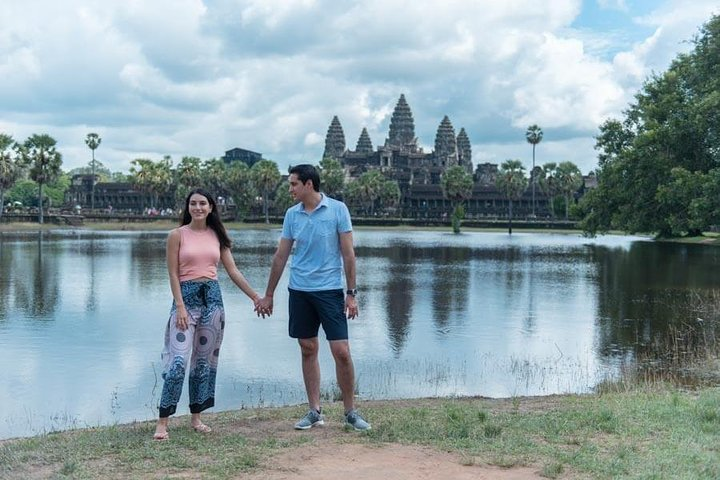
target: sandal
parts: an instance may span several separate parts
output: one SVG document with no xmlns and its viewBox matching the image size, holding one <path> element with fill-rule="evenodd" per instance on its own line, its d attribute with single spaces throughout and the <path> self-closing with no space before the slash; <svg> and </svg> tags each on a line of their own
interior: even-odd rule
<svg viewBox="0 0 720 480">
<path fill-rule="evenodd" d="M 164 441 L 169 440 L 169 434 L 166 430 L 165 432 L 155 432 L 153 436 L 153 440 L 158 441 Z"/>
<path fill-rule="evenodd" d="M 194 430 L 199 433 L 207 434 L 212 432 L 212 428 L 202 423 L 201 423 L 197 425 L 192 425 L 193 430 Z"/>
</svg>

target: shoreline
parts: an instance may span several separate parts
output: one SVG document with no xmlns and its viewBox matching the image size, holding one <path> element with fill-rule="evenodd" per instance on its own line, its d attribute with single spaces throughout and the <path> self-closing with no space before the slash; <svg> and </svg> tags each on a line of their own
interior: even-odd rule
<svg viewBox="0 0 720 480">
<path fill-rule="evenodd" d="M 27 480 L 41 478 L 183 478 L 255 479 L 344 478 L 349 479 L 416 478 L 427 472 L 419 463 L 424 457 L 433 459 L 434 478 L 637 478 L 638 473 L 653 478 L 718 478 L 720 471 L 716 446 L 720 440 L 720 388 L 713 386 L 690 391 L 666 383 L 635 385 L 617 384 L 599 393 L 502 398 L 464 397 L 360 401 L 359 408 L 374 425 L 370 432 L 356 433 L 342 427 L 342 402 L 325 403 L 326 426 L 298 432 L 292 428 L 294 421 L 305 412 L 306 405 L 242 409 L 202 415 L 214 432 L 200 435 L 189 427 L 190 414 L 171 417 L 169 441 L 152 441 L 155 420 L 50 433 L 38 436 L 0 440 L 0 477 Z M 370 473 L 357 478 L 345 459 L 339 463 L 332 455 L 320 454 L 341 448 L 358 469 Z M 392 469 L 390 478 L 371 468 L 387 461 Z M 298 460 L 313 456 L 306 472 Z M 468 477 L 441 472 L 467 472 Z M 310 475 L 317 470 L 327 473 L 319 476 Z"/>
</svg>

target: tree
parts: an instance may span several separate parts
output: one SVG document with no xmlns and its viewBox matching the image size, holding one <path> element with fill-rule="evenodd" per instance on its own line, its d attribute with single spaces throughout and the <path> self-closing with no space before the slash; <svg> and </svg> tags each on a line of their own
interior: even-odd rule
<svg viewBox="0 0 720 480">
<path fill-rule="evenodd" d="M 252 206 L 257 195 L 257 191 L 253 183 L 251 171 L 245 162 L 238 161 L 233 162 L 224 169 L 225 174 L 224 185 L 228 195 L 232 198 L 235 205 L 235 219 L 240 220 L 245 216 Z"/>
<path fill-rule="evenodd" d="M 401 192 L 397 181 L 393 180 L 385 180 L 380 188 L 379 201 L 386 211 L 394 210 L 399 204 L 401 196 Z"/>
<path fill-rule="evenodd" d="M 205 161 L 202 166 L 203 187 L 216 197 L 227 196 L 231 195 L 228 186 L 228 171 L 229 167 L 223 160 L 214 158 Z M 233 162 L 232 165 L 237 162 Z"/>
<path fill-rule="evenodd" d="M 95 208 L 95 200 L 96 168 L 95 151 L 100 145 L 102 140 L 100 136 L 96 133 L 88 133 L 85 141 L 86 145 L 90 148 L 92 152 L 91 169 L 92 178 L 91 201 L 91 209 L 94 210 Z"/>
<path fill-rule="evenodd" d="M 512 235 L 512 206 L 513 200 L 519 200 L 527 188 L 528 181 L 524 174 L 524 168 L 520 160 L 509 159 L 502 163 L 499 174 L 496 179 L 496 188 L 503 193 L 508 200 L 508 215 L 509 219 L 508 228 L 508 233 Z"/>
<path fill-rule="evenodd" d="M 276 163 L 270 160 L 260 160 L 252 166 L 251 170 L 253 182 L 257 188 L 263 199 L 263 210 L 266 224 L 269 224 L 269 197 L 271 192 L 274 192 L 281 178 L 280 172 Z"/>
<path fill-rule="evenodd" d="M 322 189 L 324 193 L 333 198 L 339 198 L 343 190 L 345 179 L 345 172 L 340 162 L 332 157 L 325 157 L 320 163 L 320 170 Z"/>
<path fill-rule="evenodd" d="M 386 180 L 385 178 L 379 170 L 370 170 L 365 172 L 357 179 L 360 198 L 365 208 L 366 213 L 373 217 L 375 202 L 380 196 L 384 184 Z"/>
<path fill-rule="evenodd" d="M 473 181 L 472 177 L 462 166 L 450 166 L 444 173 L 441 178 L 441 185 L 445 197 L 450 199 L 453 211 L 451 215 L 453 231 L 455 234 L 460 233 L 461 220 L 464 216 L 464 209 L 463 202 L 472 197 Z"/>
<path fill-rule="evenodd" d="M 39 212 L 38 221 L 41 225 L 44 221 L 43 210 L 43 187 L 49 183 L 51 183 L 61 174 L 62 156 L 55 148 L 57 142 L 53 138 L 46 134 L 34 134 L 28 138 L 19 150 L 24 162 L 30 165 L 30 178 L 36 182 L 38 186 L 38 200 Z"/>
<path fill-rule="evenodd" d="M 276 189 L 274 197 L 274 209 L 277 215 L 281 215 L 282 214 L 295 203 L 289 191 L 287 184 L 281 182 Z"/>
<path fill-rule="evenodd" d="M 176 206 L 182 205 L 187 195 L 192 189 L 200 187 L 202 182 L 201 163 L 201 159 L 197 157 L 192 157 L 184 156 L 175 169 L 174 173 L 176 189 L 175 192 L 175 198 Z"/>
<path fill-rule="evenodd" d="M 550 212 L 553 219 L 555 218 L 555 207 L 554 202 L 555 198 L 560 192 L 558 181 L 557 163 L 550 162 L 543 165 L 538 180 L 538 185 L 549 201 Z"/>
<path fill-rule="evenodd" d="M 165 156 L 162 160 L 155 162 L 149 159 L 140 158 L 132 161 L 130 171 L 133 179 L 133 183 L 142 191 L 147 194 L 150 198 L 152 208 L 158 207 L 159 197 L 169 192 L 173 182 L 172 168 L 172 161 L 170 156 Z"/>
<path fill-rule="evenodd" d="M 536 146 L 543 140 L 543 131 L 538 125 L 534 124 L 529 126 L 525 134 L 527 142 L 532 145 L 532 169 L 530 173 L 530 180 L 532 184 L 532 214 L 534 218 L 536 213 L 535 190 L 536 179 L 535 176 L 535 154 Z"/>
<path fill-rule="evenodd" d="M 21 177 L 25 167 L 25 163 L 17 148 L 12 148 L 16 146 L 12 136 L 5 134 L 0 134 L 0 217 L 2 217 L 4 206 L 4 198 L 5 192 L 13 186 Z"/>
<path fill-rule="evenodd" d="M 564 195 L 565 203 L 565 219 L 568 220 L 569 214 L 569 207 L 573 196 L 583 184 L 583 177 L 578 167 L 573 162 L 561 162 L 557 167 L 557 183 L 559 192 Z"/>
<path fill-rule="evenodd" d="M 623 120 L 610 120 L 601 125 L 595 144 L 599 152 L 598 186 L 582 198 L 579 206 L 583 216 L 581 227 L 590 235 L 616 228 L 631 233 L 640 232 L 653 233 L 660 237 L 674 236 L 682 229 L 683 219 L 692 208 L 698 208 L 703 202 L 696 198 L 691 189 L 680 195 L 678 191 L 701 179 L 720 164 L 720 78 L 717 74 L 720 66 L 720 16 L 715 16 L 702 27 L 691 52 L 677 56 L 667 71 L 650 77 L 635 96 L 635 100 L 624 113 Z M 676 167 L 698 176 L 694 179 L 684 177 Z M 708 229 L 712 222 L 692 228 L 701 231 Z M 710 216 L 702 215 L 695 219 L 709 221 Z"/>
</svg>

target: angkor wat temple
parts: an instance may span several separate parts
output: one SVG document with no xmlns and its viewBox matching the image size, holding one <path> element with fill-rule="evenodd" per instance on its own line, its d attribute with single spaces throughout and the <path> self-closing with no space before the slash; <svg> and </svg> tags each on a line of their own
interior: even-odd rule
<svg viewBox="0 0 720 480">
<path fill-rule="evenodd" d="M 351 181 L 370 169 L 379 169 L 386 178 L 397 181 L 400 188 L 402 216 L 414 218 L 440 218 L 450 212 L 450 201 L 444 197 L 441 185 L 441 176 L 447 168 L 457 165 L 462 167 L 473 176 L 474 184 L 472 198 L 466 202 L 466 218 L 502 217 L 507 215 L 508 208 L 507 199 L 494 187 L 499 165 L 488 163 L 480 164 L 473 170 L 471 143 L 464 127 L 457 134 L 448 116 L 444 117 L 438 127 L 432 152 L 426 152 L 418 145 L 412 113 L 403 93 L 401 94 L 390 120 L 389 133 L 383 144 L 375 149 L 366 128 L 361 132 L 354 150 L 347 149 L 343 128 L 337 116 L 333 117 L 327 132 L 323 156 L 337 159 L 344 167 L 347 179 Z M 529 188 L 522 199 L 513 204 L 514 216 L 526 216 L 532 214 L 532 194 Z M 547 199 L 541 192 L 536 190 L 536 213 L 538 217 L 550 217 Z"/>
</svg>

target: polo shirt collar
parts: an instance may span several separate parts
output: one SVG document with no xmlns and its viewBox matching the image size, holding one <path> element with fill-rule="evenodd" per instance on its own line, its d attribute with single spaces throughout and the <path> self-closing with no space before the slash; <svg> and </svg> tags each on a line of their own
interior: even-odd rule
<svg viewBox="0 0 720 480">
<path fill-rule="evenodd" d="M 327 196 L 323 193 L 321 192 L 320 191 L 321 199 L 315 210 L 311 213 L 318 211 L 321 207 L 329 207 L 329 200 Z M 300 201 L 295 207 L 296 211 L 303 213 L 306 213 L 304 209 L 304 204 Z"/>
</svg>

